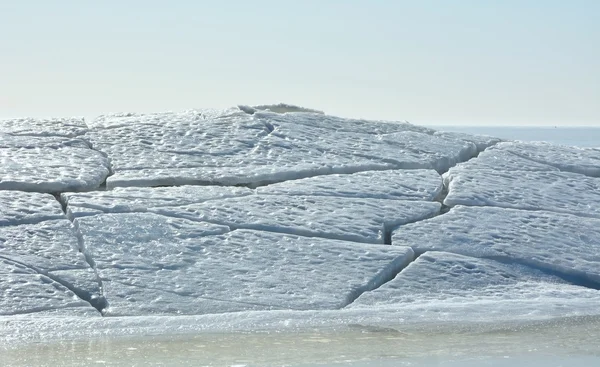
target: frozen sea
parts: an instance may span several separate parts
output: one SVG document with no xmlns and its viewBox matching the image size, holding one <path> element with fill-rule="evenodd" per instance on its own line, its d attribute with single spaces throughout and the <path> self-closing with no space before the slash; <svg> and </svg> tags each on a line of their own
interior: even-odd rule
<svg viewBox="0 0 600 367">
<path fill-rule="evenodd" d="M 417 126 L 374 122 L 366 133 L 362 122 L 319 115 L 255 113 L 251 118 L 237 111 L 208 111 L 197 113 L 105 116 L 86 125 L 76 120 L 63 121 L 64 130 L 42 130 L 47 122 L 20 121 L 4 125 L 7 133 L 0 142 L 6 169 L 0 184 L 0 335 L 0 366 L 357 366 L 600 366 L 600 274 L 598 270 L 600 175 L 598 150 L 581 151 L 530 142 L 541 142 L 586 148 L 600 148 L 600 128 L 434 126 L 438 133 Z M 487 135 L 520 143 L 506 142 L 463 134 Z M 201 134 L 208 143 L 198 147 L 193 134 Z M 193 130 L 200 119 L 212 125 Z M 130 122 L 141 122 L 142 130 L 129 127 Z M 35 166 L 36 158 L 52 164 Z M 71 221 L 78 235 L 71 235 Z"/>
</svg>

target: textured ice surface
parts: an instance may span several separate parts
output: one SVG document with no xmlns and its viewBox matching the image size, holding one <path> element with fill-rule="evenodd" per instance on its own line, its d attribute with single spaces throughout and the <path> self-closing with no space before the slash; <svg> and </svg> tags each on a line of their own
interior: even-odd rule
<svg viewBox="0 0 600 367">
<path fill-rule="evenodd" d="M 238 187 L 203 186 L 180 186 L 178 187 L 138 188 L 133 187 L 121 188 L 108 191 L 98 191 L 83 193 L 66 193 L 61 195 L 61 200 L 68 205 L 67 212 L 70 217 L 107 213 L 145 212 L 149 207 L 178 206 L 207 201 L 254 194 L 254 191 L 246 188 Z"/>
<path fill-rule="evenodd" d="M 83 118 L 52 118 L 44 119 L 22 118 L 16 119 L 6 119 L 0 120 L 0 133 L 5 133 L 13 135 L 30 136 L 64 137 L 68 138 L 82 135 L 87 131 L 87 127 Z"/>
<path fill-rule="evenodd" d="M 458 162 L 465 161 L 477 153 L 476 145 L 471 142 L 434 136 L 431 130 L 404 123 L 389 123 L 342 119 L 315 113 L 289 113 L 257 112 L 251 115 L 239 109 L 220 110 L 204 110 L 144 115 L 134 114 L 103 116 L 93 122 L 90 132 L 86 136 L 95 148 L 110 156 L 115 174 L 107 180 L 107 187 L 128 186 L 148 186 L 214 183 L 232 185 L 244 184 L 254 185 L 335 173 L 353 173 L 361 171 L 400 168 L 432 168 L 442 172 Z"/>
<path fill-rule="evenodd" d="M 563 171 L 578 173 L 594 177 L 600 177 L 600 151 L 595 149 L 564 146 L 540 142 L 541 143 L 511 143 L 507 142 L 498 144 L 497 147 L 535 162 L 551 165 Z"/>
<path fill-rule="evenodd" d="M 403 226 L 394 231 L 392 237 L 392 244 L 402 246 L 410 246 L 418 253 L 429 251 L 440 251 L 456 253 L 474 257 L 494 259 L 504 262 L 526 265 L 559 275 L 564 278 L 596 288 L 600 286 L 600 220 L 544 211 L 527 211 L 487 207 L 471 207 L 457 206 L 445 214 L 426 221 Z"/>
<path fill-rule="evenodd" d="M 251 229 L 370 243 L 384 243 L 386 232 L 396 226 L 431 217 L 439 212 L 440 204 L 436 202 L 428 202 L 336 197 L 253 195 L 248 197 L 232 198 L 178 207 L 167 207 L 150 209 L 151 211 L 165 215 L 220 224 L 239 229 Z"/>
<path fill-rule="evenodd" d="M 61 206 L 55 198 L 50 194 L 30 193 L 19 191 L 4 191 L 0 190 L 0 226 L 24 224 L 31 223 L 35 223 L 51 219 L 60 219 L 65 218 Z"/>
<path fill-rule="evenodd" d="M 362 294 L 350 307 L 358 307 L 390 305 L 404 306 L 411 303 L 436 301 L 443 302 L 489 302 L 513 300 L 543 299 L 547 302 L 559 302 L 563 299 L 572 297 L 600 299 L 600 292 L 568 284 L 557 278 L 523 266 L 505 264 L 495 261 L 442 252 L 431 251 L 424 254 L 408 266 L 394 279 L 374 291 Z"/>
<path fill-rule="evenodd" d="M 64 316 L 80 316 L 86 312 L 91 313 L 95 311 L 88 302 L 83 301 L 67 288 L 44 275 L 40 274 L 29 267 L 0 258 L 0 315 L 11 315 L 33 313 L 41 313 Z"/>
<path fill-rule="evenodd" d="M 392 199 L 417 200 L 432 201 L 439 195 L 443 187 L 441 178 L 435 170 L 387 170 L 385 171 L 369 171 L 345 175 L 328 175 L 289 181 L 257 188 L 258 194 L 291 195 L 334 196 L 365 198 Z"/>
<path fill-rule="evenodd" d="M 546 171 L 502 171 L 487 169 L 473 169 L 467 166 L 460 165 L 451 169 L 444 178 L 445 184 L 449 188 L 449 192 L 443 203 L 448 206 L 462 205 L 477 206 L 492 206 L 530 210 L 544 210 L 600 218 L 600 178 L 589 177 L 574 173 Z"/>
<path fill-rule="evenodd" d="M 511 146 L 516 143 L 504 143 L 492 147 L 480 153 L 477 158 L 468 161 L 457 166 L 464 169 L 473 170 L 484 169 L 502 171 L 559 171 L 559 169 L 548 164 L 536 162 L 513 153 L 501 147 L 504 146 Z"/>
<path fill-rule="evenodd" d="M 53 279 L 87 299 L 98 298 L 101 292 L 97 278 L 81 250 L 78 239 L 71 223 L 66 218 L 61 220 L 50 220 L 35 224 L 29 224 L 5 226 L 0 226 L 0 258 L 22 265 L 37 272 Z"/>
<path fill-rule="evenodd" d="M 65 126 L 61 125 L 60 120 L 52 123 L 57 125 L 57 134 L 52 134 L 44 131 L 42 127 L 37 136 L 35 128 L 40 124 L 35 124 L 36 120 L 32 120 L 32 131 L 26 130 L 28 125 L 6 125 L 10 129 L 19 131 L 25 135 L 12 135 L 3 130 L 0 124 L 0 190 L 16 190 L 42 192 L 82 191 L 91 190 L 99 187 L 103 183 L 110 172 L 110 164 L 108 159 L 99 152 L 90 149 L 88 143 L 82 140 L 68 138 L 72 135 L 78 135 L 84 132 L 73 128 L 67 121 Z M 20 126 L 25 130 L 16 129 Z"/>
<path fill-rule="evenodd" d="M 363 291 L 374 288 L 390 278 L 412 260 L 412 250 L 405 248 L 351 243 L 340 241 L 243 230 L 216 235 L 210 234 L 227 231 L 223 227 L 146 213 L 108 214 L 77 218 L 77 222 L 86 246 L 93 257 L 104 286 L 104 293 L 109 304 L 106 315 L 181 314 L 216 313 L 247 310 L 292 309 L 328 309 L 342 307 Z"/>
<path fill-rule="evenodd" d="M 452 132 L 436 131 L 433 135 L 447 139 L 456 140 L 460 140 L 468 142 L 474 143 L 479 153 L 490 147 L 500 142 L 501 139 L 483 135 L 474 135 L 456 132 Z"/>
</svg>

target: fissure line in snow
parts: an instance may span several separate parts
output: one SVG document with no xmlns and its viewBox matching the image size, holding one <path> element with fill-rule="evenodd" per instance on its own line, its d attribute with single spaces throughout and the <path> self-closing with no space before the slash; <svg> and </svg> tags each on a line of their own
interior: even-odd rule
<svg viewBox="0 0 600 367">
<path fill-rule="evenodd" d="M 86 248 L 83 236 L 77 224 L 78 223 L 70 219 L 73 226 L 74 232 L 78 242 L 78 249 L 84 256 L 86 262 L 93 271 L 101 294 L 97 297 L 93 297 L 87 291 L 88 295 L 82 293 L 87 299 L 81 296 L 76 291 L 75 293 L 83 299 L 88 302 L 102 314 L 104 310 L 108 307 L 108 302 L 104 295 L 104 288 L 96 268 L 95 262 L 92 256 Z M 54 196 L 60 204 L 63 211 L 68 219 L 67 210 L 67 202 L 62 199 L 62 195 L 58 194 Z"/>
</svg>

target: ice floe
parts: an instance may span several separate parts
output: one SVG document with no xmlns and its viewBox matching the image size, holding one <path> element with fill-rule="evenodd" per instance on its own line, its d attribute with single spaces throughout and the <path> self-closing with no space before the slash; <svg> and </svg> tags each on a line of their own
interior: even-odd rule
<svg viewBox="0 0 600 367">
<path fill-rule="evenodd" d="M 104 213 L 117 213 L 144 212 L 151 208 L 170 206 L 179 206 L 208 201 L 255 194 L 253 190 L 241 187 L 199 186 L 179 186 L 176 187 L 138 188 L 132 187 L 118 188 L 108 191 L 99 191 L 83 193 L 65 193 L 61 194 L 61 200 L 66 206 L 68 215 L 72 218 L 80 216 Z"/>
<path fill-rule="evenodd" d="M 237 229 L 250 229 L 369 243 L 385 243 L 388 231 L 393 227 L 431 217 L 439 212 L 440 204 L 436 202 L 409 201 L 356 198 L 312 196 L 293 196 L 253 195 L 245 197 L 224 199 L 217 202 L 208 202 L 177 207 L 152 208 L 150 211 L 169 216 L 214 223 Z"/>
<path fill-rule="evenodd" d="M 421 302 L 458 303 L 477 303 L 533 300 L 559 304 L 566 298 L 574 297 L 600 300 L 600 292 L 569 284 L 558 278 L 545 274 L 541 271 L 514 264 L 506 264 L 496 261 L 471 257 L 443 252 L 430 251 L 425 253 L 403 270 L 396 278 L 371 292 L 364 293 L 349 307 L 358 308 L 393 305 L 399 307 Z"/>
<path fill-rule="evenodd" d="M 68 191 L 83 191 L 97 189 L 111 172 L 109 159 L 99 152 L 92 149 L 87 141 L 79 138 L 86 133 L 87 127 L 82 119 L 16 119 L 0 121 L 0 190 L 16 190 L 53 193 Z"/>
<path fill-rule="evenodd" d="M 0 226 L 24 224 L 40 222 L 45 220 L 60 219 L 66 218 L 60 205 L 53 195 L 48 194 L 21 192 L 23 191 L 0 190 Z"/>
<path fill-rule="evenodd" d="M 488 169 L 471 169 L 467 166 L 458 166 L 450 170 L 444 179 L 449 192 L 443 203 L 448 206 L 462 205 L 477 206 L 493 206 L 529 210 L 544 210 L 600 218 L 600 178 L 590 177 L 566 172 L 544 171 L 504 171 Z"/>
<path fill-rule="evenodd" d="M 547 164 L 557 168 L 562 171 L 577 173 L 595 177 L 600 177 L 600 153 L 598 150 L 589 148 L 582 148 L 558 145 L 542 142 L 537 143 L 533 142 L 528 143 L 518 142 L 507 142 L 498 144 L 496 148 L 505 150 L 519 156 L 538 163 Z"/>
<path fill-rule="evenodd" d="M 0 258 L 28 268 L 62 285 L 78 295 L 82 299 L 95 305 L 103 302 L 99 281 L 94 271 L 86 258 L 75 231 L 71 223 L 66 218 L 61 220 L 49 220 L 34 224 L 28 224 L 4 226 L 0 226 Z"/>
<path fill-rule="evenodd" d="M 229 228 L 209 224 L 171 218 L 150 213 L 131 213 L 127 214 L 107 214 L 77 218 L 76 222 L 102 281 L 108 305 L 105 315 L 190 314 L 218 313 L 247 310 L 292 309 L 333 309 L 342 307 L 363 292 L 375 288 L 390 279 L 412 259 L 412 249 L 360 244 L 341 241 L 285 235 L 273 233 L 241 230 L 225 233 Z"/>
<path fill-rule="evenodd" d="M 543 211 L 528 211 L 490 207 L 473 207 L 457 206 L 445 214 L 428 220 L 403 226 L 394 231 L 392 237 L 392 245 L 409 246 L 418 254 L 430 251 L 442 251 L 524 265 L 545 271 L 576 283 L 598 289 L 600 285 L 600 226 L 600 220 L 596 219 Z"/>
<path fill-rule="evenodd" d="M 436 171 L 432 170 L 387 170 L 385 171 L 368 171 L 345 175 L 328 175 L 288 181 L 257 188 L 258 194 L 283 195 L 339 196 L 344 197 L 415 200 L 432 201 L 438 197 L 443 188 L 442 179 Z"/>
<path fill-rule="evenodd" d="M 5 133 L 17 136 L 40 137 L 56 137 L 71 138 L 83 135 L 87 130 L 87 126 L 83 118 L 48 118 L 44 119 L 28 118 L 6 119 L 0 120 L 0 133 Z"/>
<path fill-rule="evenodd" d="M 56 316 L 90 316 L 94 314 L 99 315 L 95 309 L 91 307 L 89 303 L 77 297 L 74 293 L 64 286 L 22 264 L 16 263 L 0 258 L 0 316 L 9 315 L 28 314 L 32 313 Z"/>
<path fill-rule="evenodd" d="M 84 136 L 94 147 L 110 157 L 114 173 L 107 181 L 107 187 L 177 185 L 190 184 L 257 185 L 326 174 L 346 174 L 369 170 L 409 168 L 434 169 L 441 173 L 457 163 L 465 161 L 478 153 L 477 144 L 464 140 L 434 136 L 432 130 L 404 123 L 390 123 L 343 119 L 315 113 L 277 113 L 265 111 L 249 114 L 240 109 L 221 110 L 194 110 L 178 113 L 165 113 L 144 115 L 128 114 L 102 116 L 90 124 L 90 131 Z"/>
</svg>

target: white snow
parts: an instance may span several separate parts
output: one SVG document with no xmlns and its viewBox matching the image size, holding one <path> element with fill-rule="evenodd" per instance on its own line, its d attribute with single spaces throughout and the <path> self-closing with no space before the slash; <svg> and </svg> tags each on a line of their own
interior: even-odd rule
<svg viewBox="0 0 600 367">
<path fill-rule="evenodd" d="M 443 203 L 448 206 L 462 205 L 475 206 L 493 206 L 529 210 L 543 210 L 592 217 L 600 218 L 600 187 L 600 178 L 590 177 L 566 172 L 544 171 L 503 171 L 487 169 L 474 169 L 468 166 L 461 165 L 451 169 L 445 176 L 444 180 L 449 192 Z"/>
<path fill-rule="evenodd" d="M 66 218 L 61 220 L 49 220 L 34 224 L 0 226 L 0 258 L 10 262 L 27 268 L 39 274 L 52 279 L 88 300 L 101 299 L 101 291 L 98 279 L 95 273 L 86 260 L 76 234 L 71 223 Z"/>
<path fill-rule="evenodd" d="M 15 119 L 0 121 L 0 190 L 15 190 L 52 193 L 67 191 L 83 191 L 96 189 L 103 183 L 110 172 L 110 164 L 108 159 L 99 152 L 92 150 L 87 141 L 72 138 L 81 136 L 88 130 L 83 119 Z"/>
<path fill-rule="evenodd" d="M 252 195 L 255 191 L 241 187 L 198 186 L 181 186 L 177 187 L 137 188 L 132 187 L 118 188 L 108 191 L 100 191 L 81 193 L 65 193 L 61 195 L 61 201 L 67 204 L 67 213 L 72 218 L 80 216 L 104 213 L 114 213 L 145 212 L 149 208 L 169 206 L 180 206 L 189 204 L 234 197 Z"/>
<path fill-rule="evenodd" d="M 329 309 L 342 307 L 359 292 L 374 288 L 390 278 L 412 260 L 412 250 L 405 248 L 391 248 L 387 246 L 358 244 L 339 241 L 242 230 L 224 233 L 228 228 L 147 213 L 109 214 L 83 217 L 76 220 L 85 244 L 93 258 L 104 286 L 104 293 L 110 305 L 105 315 L 184 314 L 198 314 L 253 310 L 288 309 Z"/>
<path fill-rule="evenodd" d="M 400 307 L 415 303 L 436 301 L 440 303 L 456 304 L 463 303 L 505 302 L 511 300 L 532 300 L 538 302 L 542 300 L 547 303 L 560 304 L 564 298 L 586 298 L 600 300 L 600 293 L 586 288 L 571 285 L 557 278 L 523 266 L 505 264 L 495 261 L 442 252 L 431 251 L 425 253 L 403 270 L 396 278 L 373 291 L 362 294 L 350 307 L 355 308 L 394 305 Z"/>
<path fill-rule="evenodd" d="M 137 333 L 147 320 L 153 331 L 282 328 L 306 326 L 419 322 L 480 321 L 600 314 L 600 151 L 537 143 L 503 142 L 491 137 L 439 132 L 405 123 L 338 118 L 305 108 L 282 104 L 228 109 L 100 116 L 87 127 L 82 119 L 17 119 L 0 121 L 0 316 L 0 335 L 11 318 L 41 320 L 27 330 L 43 330 L 60 318 L 65 328 L 78 325 L 94 334 L 113 327 Z M 96 323 L 100 311 L 106 316 L 144 316 Z"/>
<path fill-rule="evenodd" d="M 506 142 L 498 144 L 497 147 L 522 157 L 538 163 L 547 164 L 557 168 L 562 171 L 572 172 L 594 177 L 600 177 L 600 151 L 590 148 L 582 148 L 558 145 L 541 142 L 521 143 L 523 142 L 513 143 Z"/>
<path fill-rule="evenodd" d="M 99 315 L 88 303 L 80 299 L 72 292 L 62 285 L 45 276 L 40 274 L 26 266 L 0 258 L 0 316 L 34 313 L 57 316 L 90 316 L 94 314 Z"/>
<path fill-rule="evenodd" d="M 442 251 L 524 265 L 553 273 L 582 284 L 589 284 L 596 288 L 600 287 L 600 229 L 600 220 L 596 219 L 543 211 L 527 211 L 489 207 L 472 207 L 456 206 L 447 213 L 429 220 L 403 226 L 394 231 L 392 237 L 392 245 L 409 246 L 419 253 L 430 251 Z"/>
<path fill-rule="evenodd" d="M 75 118 L 48 118 L 42 119 L 28 118 L 6 119 L 0 120 L 0 133 L 5 133 L 17 136 L 40 137 L 57 137 L 70 138 L 82 135 L 87 131 L 87 127 L 83 118 Z"/>
<path fill-rule="evenodd" d="M 384 243 L 386 231 L 399 225 L 431 217 L 439 212 L 440 204 L 436 202 L 429 202 L 336 197 L 254 195 L 240 198 L 230 198 L 215 202 L 211 201 L 178 207 L 153 208 L 148 210 L 164 215 L 214 223 L 228 226 L 239 229 L 250 229 L 369 243 Z"/>
<path fill-rule="evenodd" d="M 24 224 L 41 222 L 45 220 L 60 219 L 64 219 L 65 217 L 60 204 L 51 194 L 30 193 L 19 191 L 6 191 L 0 190 L 0 226 Z"/>
<path fill-rule="evenodd" d="M 129 114 L 102 116 L 92 123 L 90 131 L 85 136 L 95 148 L 107 154 L 111 159 L 114 175 L 107 179 L 108 188 L 123 186 L 147 186 L 197 184 L 254 185 L 335 173 L 353 173 L 361 171 L 401 168 L 416 168 L 435 169 L 442 172 L 458 162 L 465 161 L 477 153 L 476 145 L 463 139 L 448 139 L 435 136 L 431 130 L 404 123 L 389 123 L 342 119 L 314 113 L 291 113 L 255 112 L 252 116 L 239 109 L 219 110 L 194 110 L 178 113 L 167 113 L 144 115 Z"/>
<path fill-rule="evenodd" d="M 433 201 L 441 192 L 443 188 L 442 179 L 436 171 L 432 170 L 387 170 L 385 171 L 368 171 L 345 175 L 328 175 L 288 181 L 257 188 L 258 194 L 281 195 L 337 196 L 345 197 L 414 200 Z"/>
</svg>

